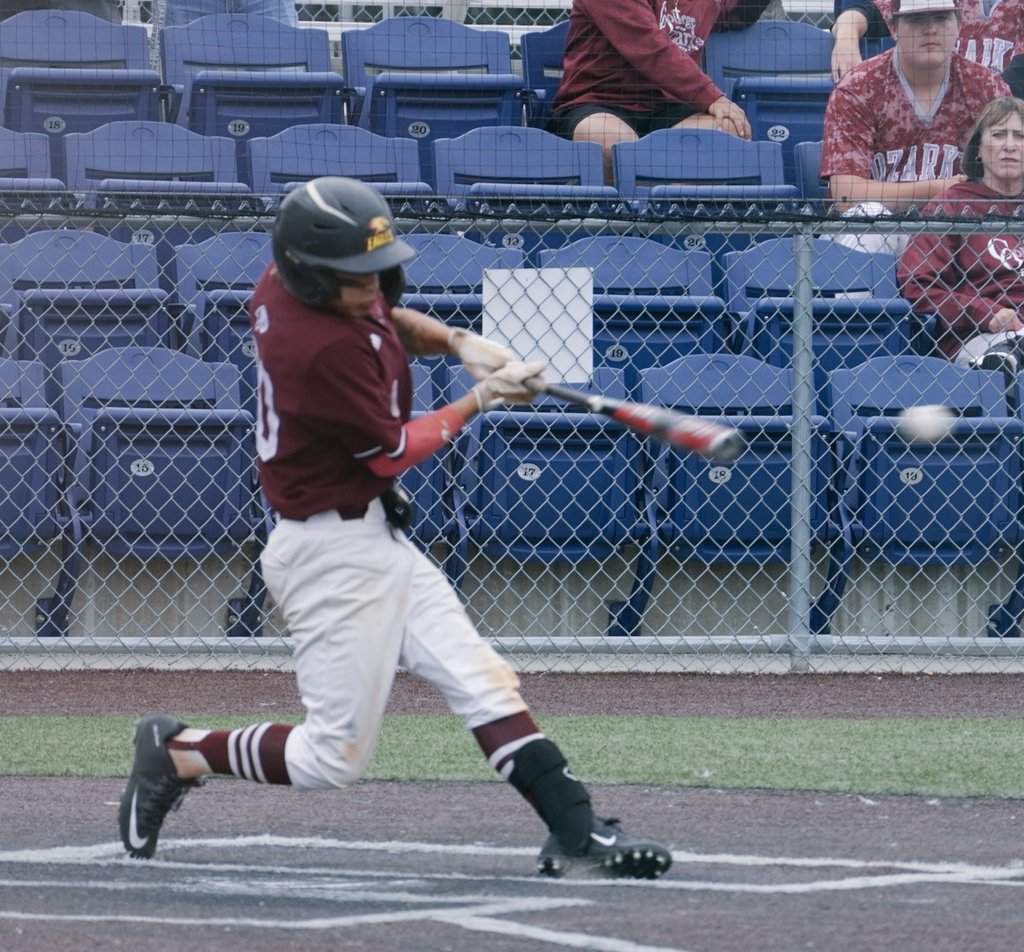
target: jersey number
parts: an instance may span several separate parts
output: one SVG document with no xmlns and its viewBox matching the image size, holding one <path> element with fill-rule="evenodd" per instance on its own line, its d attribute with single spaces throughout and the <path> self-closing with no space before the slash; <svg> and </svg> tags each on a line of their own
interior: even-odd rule
<svg viewBox="0 0 1024 952">
<path fill-rule="evenodd" d="M 274 407 L 274 393 L 272 381 L 258 357 L 256 361 L 257 377 L 257 408 L 256 431 L 256 447 L 259 458 L 266 463 L 277 454 L 280 422 L 279 417 Z"/>
</svg>

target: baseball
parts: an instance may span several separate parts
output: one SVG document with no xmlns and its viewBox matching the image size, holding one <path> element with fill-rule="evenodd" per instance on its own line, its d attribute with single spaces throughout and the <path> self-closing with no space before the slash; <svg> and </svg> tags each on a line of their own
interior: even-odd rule
<svg viewBox="0 0 1024 952">
<path fill-rule="evenodd" d="M 906 440 L 913 442 L 932 443 L 940 440 L 947 436 L 954 422 L 954 414 L 947 407 L 939 405 L 922 405 L 908 408 L 901 413 L 898 426 L 900 432 Z"/>
</svg>

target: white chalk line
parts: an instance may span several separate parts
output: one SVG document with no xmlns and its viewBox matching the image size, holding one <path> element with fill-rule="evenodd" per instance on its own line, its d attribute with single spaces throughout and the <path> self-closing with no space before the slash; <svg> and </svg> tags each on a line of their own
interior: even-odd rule
<svg viewBox="0 0 1024 952">
<path fill-rule="evenodd" d="M 800 895 L 932 884 L 1010 886 L 1024 887 L 1024 867 L 1017 862 L 1007 866 L 984 866 L 954 862 L 927 863 L 885 860 L 859 860 L 831 857 L 776 857 L 741 854 L 701 854 L 679 850 L 672 853 L 676 865 L 711 865 L 758 868 L 886 870 L 869 875 L 825 878 L 802 882 L 760 883 L 672 878 L 655 881 L 580 879 L 545 881 L 552 886 L 578 890 L 582 887 L 634 887 L 675 891 L 758 894 L 763 895 Z M 0 852 L 0 863 L 73 865 L 140 866 L 155 872 L 162 868 L 189 872 L 242 874 L 275 877 L 275 890 L 280 890 L 279 876 L 299 877 L 298 882 L 319 876 L 335 881 L 324 886 L 308 885 L 307 894 L 327 889 L 335 899 L 343 898 L 342 890 L 352 890 L 354 885 L 341 886 L 340 879 L 495 882 L 541 882 L 534 876 L 382 870 L 341 870 L 335 867 L 307 867 L 230 863 L 203 863 L 161 860 L 151 864 L 125 859 L 121 844 L 108 843 L 91 846 Z M 432 854 L 483 856 L 491 858 L 533 856 L 534 848 L 396 841 L 354 841 L 266 835 L 168 840 L 162 844 L 162 853 L 188 848 L 222 848 L 331 849 L 377 853 L 381 855 Z M 136 885 L 142 888 L 168 888 L 164 882 Z M 83 888 L 81 883 L 69 882 L 66 888 Z M 238 887 L 217 885 L 225 893 Z"/>
<path fill-rule="evenodd" d="M 451 909 L 409 910 L 307 919 L 276 919 L 248 917 L 164 917 L 148 916 L 42 914 L 0 909 L 0 920 L 75 923 L 116 923 L 175 927 L 196 926 L 206 929 L 216 927 L 235 929 L 249 927 L 262 931 L 277 930 L 296 932 L 325 931 L 423 921 L 429 921 L 456 926 L 464 930 L 539 939 L 553 945 L 604 952 L 686 952 L 678 948 L 644 945 L 623 939 L 533 926 L 494 918 L 501 915 L 511 916 L 550 911 L 568 907 L 591 905 L 591 900 L 567 897 L 556 899 L 541 898 L 496 900 L 479 897 L 468 905 Z"/>
<path fill-rule="evenodd" d="M 0 864 L 47 866 L 96 866 L 157 872 L 166 868 L 203 876 L 200 881 L 169 883 L 164 881 L 84 882 L 68 879 L 0 879 L 1 888 L 137 890 L 248 896 L 290 891 L 317 899 L 402 903 L 420 908 L 305 919 L 264 919 L 253 917 L 189 917 L 60 915 L 0 909 L 0 921 L 118 922 L 134 924 L 318 931 L 419 921 L 445 923 L 469 931 L 524 937 L 562 947 L 608 952 L 681 952 L 685 950 L 642 945 L 627 940 L 535 926 L 500 918 L 591 904 L 592 900 L 570 896 L 497 899 L 485 895 L 426 896 L 407 889 L 438 880 L 493 883 L 522 881 L 549 888 L 619 887 L 630 886 L 684 891 L 792 895 L 928 884 L 1024 886 L 1024 865 L 986 866 L 956 862 L 933 863 L 827 857 L 776 857 L 745 854 L 672 852 L 676 867 L 710 865 L 755 868 L 838 869 L 887 872 L 793 883 L 754 883 L 672 878 L 655 881 L 605 880 L 540 880 L 536 877 L 408 871 L 340 870 L 334 867 L 189 862 L 161 859 L 151 863 L 127 860 L 119 842 L 86 846 L 0 851 Z M 170 839 L 161 843 L 161 855 L 188 848 L 226 849 L 343 850 L 395 856 L 414 854 L 484 856 L 493 859 L 535 856 L 536 848 L 416 842 L 324 839 L 267 835 L 218 838 Z M 249 882 L 216 879 L 219 872 L 252 876 Z M 391 888 L 381 889 L 386 878 Z"/>
<path fill-rule="evenodd" d="M 446 921 L 468 930 L 507 935 L 524 939 L 531 939 L 572 948 L 586 949 L 590 952 L 684 952 L 684 950 L 642 945 L 618 939 L 598 936 L 587 933 L 572 933 L 473 915 L 463 916 L 443 914 L 435 918 L 441 921 Z"/>
<path fill-rule="evenodd" d="M 230 849 L 259 848 L 369 852 L 385 855 L 431 854 L 510 858 L 536 855 L 537 847 L 505 847 L 481 844 L 462 844 L 398 841 L 343 840 L 332 838 L 293 837 L 262 834 L 250 836 L 211 838 L 168 839 L 161 841 L 159 857 L 180 849 L 199 848 Z M 836 857 L 794 857 L 720 853 L 711 854 L 677 850 L 672 852 L 675 868 L 686 865 L 710 865 L 755 868 L 783 867 L 810 869 L 891 870 L 935 876 L 957 877 L 972 881 L 984 879 L 1024 880 L 1024 863 L 1016 861 L 1004 866 L 989 866 L 949 861 L 938 862 L 898 861 L 888 859 L 861 860 Z M 57 847 L 26 850 L 0 851 L 0 863 L 73 865 L 82 864 L 126 865 L 147 868 L 150 863 L 126 859 L 120 843 L 110 842 L 78 847 Z M 309 867 L 179 862 L 158 858 L 150 868 L 161 867 L 220 871 L 283 872 L 306 875 L 373 877 L 402 875 L 413 878 L 526 879 L 537 883 L 537 878 L 413 872 L 404 873 L 357 870 L 346 872 L 333 867 Z M 596 880 L 546 881 L 551 882 L 570 882 L 574 885 L 626 885 L 633 882 L 646 887 L 684 888 L 688 885 L 671 878 L 654 881 Z"/>
</svg>

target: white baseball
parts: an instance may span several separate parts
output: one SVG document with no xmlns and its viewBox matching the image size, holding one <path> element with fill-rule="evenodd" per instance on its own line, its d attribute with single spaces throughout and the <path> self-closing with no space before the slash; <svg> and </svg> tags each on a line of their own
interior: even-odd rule
<svg viewBox="0 0 1024 952">
<path fill-rule="evenodd" d="M 922 405 L 908 408 L 901 413 L 898 426 L 901 433 L 907 441 L 927 443 L 933 443 L 941 440 L 947 436 L 956 418 L 950 409 L 941 405 Z"/>
</svg>

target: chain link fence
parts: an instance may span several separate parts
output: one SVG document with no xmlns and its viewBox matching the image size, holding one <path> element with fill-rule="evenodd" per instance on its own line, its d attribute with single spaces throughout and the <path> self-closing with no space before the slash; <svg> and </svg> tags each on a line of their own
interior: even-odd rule
<svg viewBox="0 0 1024 952">
<path fill-rule="evenodd" d="M 850 246 L 897 246 L 916 235 L 987 236 L 1002 268 L 1021 271 L 1021 218 L 984 210 L 967 218 L 841 219 L 827 211 L 818 169 L 831 37 L 808 23 L 763 22 L 763 51 L 791 63 L 804 93 L 768 108 L 733 77 L 756 141 L 722 151 L 699 133 L 666 129 L 617 152 L 610 177 L 597 144 L 563 141 L 542 130 L 558 70 L 542 55 L 531 71 L 526 40 L 565 20 L 568 3 L 504 5 L 315 4 L 298 8 L 307 43 L 285 51 L 286 33 L 265 25 L 220 47 L 182 27 L 158 50 L 136 26 L 132 36 L 63 39 L 69 49 L 104 48 L 97 66 L 120 69 L 117 100 L 95 98 L 95 88 L 33 91 L 34 69 L 4 88 L 25 129 L 1 129 L 0 192 L 0 665 L 288 666 L 290 642 L 259 575 L 259 554 L 273 523 L 255 481 L 253 437 L 258 397 L 246 302 L 267 261 L 274 208 L 287 189 L 317 174 L 352 174 L 381 188 L 418 255 L 408 266 L 404 304 L 503 341 L 523 357 L 547 359 L 551 377 L 595 393 L 665 405 L 737 426 L 749 448 L 731 464 L 672 453 L 601 418 L 542 399 L 528 410 L 496 410 L 473 422 L 447 452 L 402 477 L 419 510 L 412 533 L 458 588 L 482 633 L 526 670 L 1017 670 L 1023 606 L 1021 396 L 1013 373 L 956 367 L 926 293 L 899 274 L 895 255 Z M 433 100 L 441 73 L 413 94 L 389 92 L 378 62 L 353 37 L 372 24 L 411 23 L 401 12 L 499 28 L 511 38 L 494 65 L 492 112 L 455 116 Z M 413 362 L 416 413 L 449 401 L 468 385 L 460 368 L 440 359 Z M 898 413 L 916 404 L 945 404 L 954 414 L 948 438 L 930 445 L 904 439 Z M 711 34 L 704 66 L 728 76 L 736 46 Z M 126 22 L 150 24 L 148 4 L 125 6 Z M 394 72 L 420 49 L 406 36 Z M 820 22 L 808 3 L 789 14 Z M 106 123 L 114 100 L 128 119 Z"/>
<path fill-rule="evenodd" d="M 627 208 L 471 209 L 415 199 L 395 202 L 401 231 L 419 252 L 409 267 L 405 303 L 549 360 L 552 375 L 577 387 L 727 420 L 744 431 L 749 448 L 732 464 L 668 452 L 604 419 L 543 400 L 529 410 L 493 410 L 467 429 L 446 454 L 402 477 L 419 506 L 413 533 L 457 585 L 482 633 L 526 668 L 679 670 L 1016 670 L 1024 583 L 1019 568 L 1024 423 L 1017 380 L 997 370 L 962 369 L 934 350 L 934 321 L 901 296 L 894 257 L 852 250 L 831 239 L 848 233 L 989 233 L 1017 243 L 1024 228 L 1018 220 L 852 222 L 814 213 L 803 204 L 759 209 L 682 205 L 638 216 Z M 2 484 L 0 649 L 5 667 L 51 664 L 288 665 L 288 638 L 258 576 L 258 555 L 273 517 L 262 508 L 252 465 L 255 371 L 245 303 L 253 282 L 268 261 L 272 209 L 247 207 L 188 214 L 150 206 L 136 196 L 130 209 L 8 210 L 0 237 L 0 312 L 4 319 L 0 437 Z M 459 368 L 442 359 L 414 363 L 417 412 L 449 400 L 467 385 Z M 908 442 L 897 427 L 899 409 L 938 402 L 956 414 L 948 438 L 932 445 Z"/>
</svg>

